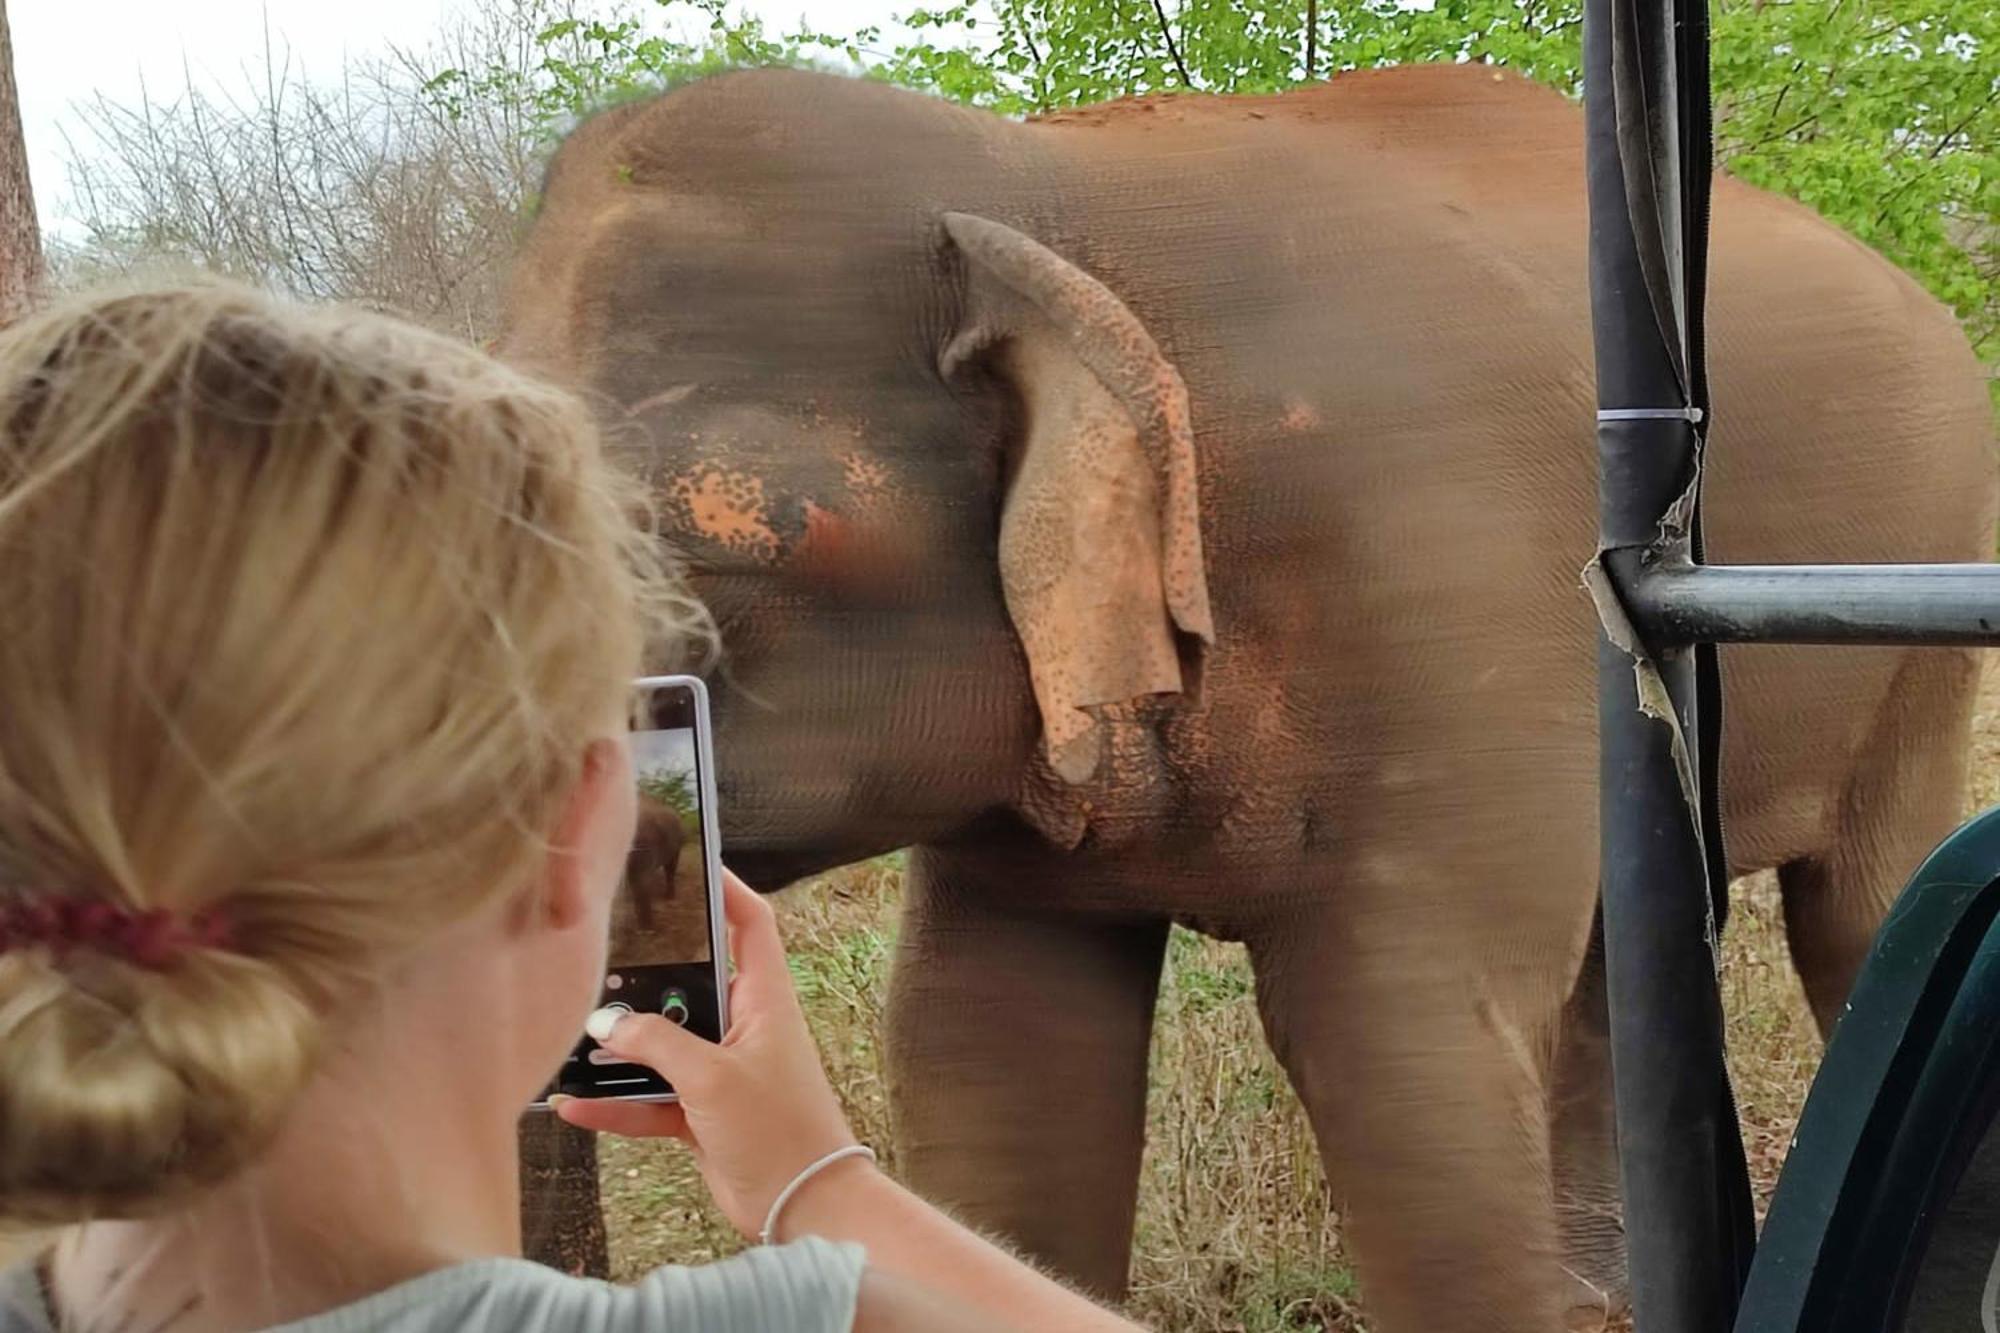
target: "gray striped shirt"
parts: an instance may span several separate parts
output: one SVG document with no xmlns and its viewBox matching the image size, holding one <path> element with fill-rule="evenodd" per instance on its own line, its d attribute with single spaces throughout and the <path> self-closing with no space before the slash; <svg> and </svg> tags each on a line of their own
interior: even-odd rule
<svg viewBox="0 0 2000 1333">
<path fill-rule="evenodd" d="M 850 1333 L 865 1253 L 859 1246 L 806 1238 L 780 1246 L 754 1248 L 724 1261 L 697 1267 L 663 1266 L 629 1287 L 570 1277 L 524 1260 L 501 1258 L 472 1261 L 430 1273 L 358 1301 L 272 1330 L 276 1333 L 459 1333 L 463 1330 L 534 1330 L 538 1333 L 807 1333 Z M 32 1264 L 0 1272 L 0 1333 L 57 1333 Z"/>
</svg>

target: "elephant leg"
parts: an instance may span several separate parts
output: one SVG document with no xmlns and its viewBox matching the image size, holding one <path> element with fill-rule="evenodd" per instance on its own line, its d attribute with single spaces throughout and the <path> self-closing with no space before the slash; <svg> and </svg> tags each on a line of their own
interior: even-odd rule
<svg viewBox="0 0 2000 1333">
<path fill-rule="evenodd" d="M 627 884 L 630 891 L 636 929 L 644 934 L 653 930 L 653 908 L 650 876 L 641 876 L 628 880 Z"/>
<path fill-rule="evenodd" d="M 643 932 L 652 929 L 651 875 L 655 858 L 650 846 L 642 844 L 628 854 L 621 890 L 630 905 L 637 928 Z"/>
<path fill-rule="evenodd" d="M 530 1112 L 522 1117 L 518 1133 L 520 1153 L 521 1219 L 524 1254 L 531 1260 L 573 1275 L 603 1278 L 609 1274 L 608 1244 L 599 1198 L 595 1135 L 569 1125 L 552 1114 Z"/>
<path fill-rule="evenodd" d="M 1571 1297 L 1571 1327 L 1600 1327 L 1628 1308 L 1629 1297 L 1610 1054 L 1609 1018 L 1601 934 L 1594 927 L 1590 946 L 1562 1015 L 1550 1097 L 1552 1170 L 1559 1236 Z"/>
<path fill-rule="evenodd" d="M 1969 651 L 1931 649 L 1908 654 L 1859 753 L 1831 831 L 1832 843 L 1818 854 L 1779 867 L 1779 880 L 1789 946 L 1822 1035 L 1830 1034 L 1890 905 L 1924 856 L 1962 820 L 1968 774 L 1968 733 L 1978 684 L 1980 657 Z"/>
<path fill-rule="evenodd" d="M 1333 904 L 1319 913 L 1273 924 L 1251 940 L 1260 1007 L 1271 1042 L 1307 1109 L 1344 1224 L 1373 1327 L 1380 1333 L 1547 1333 L 1562 1326 L 1567 1309 L 1551 1187 L 1545 1062 L 1569 975 L 1568 940 L 1526 939 L 1504 909 L 1451 929 L 1443 897 L 1413 880 L 1401 886 L 1405 903 Z M 1468 919 L 1482 895 L 1462 888 Z"/>
<path fill-rule="evenodd" d="M 1168 926 L 1158 919 L 1105 920 L 1009 911 L 1005 883 L 959 858 L 923 850 L 913 855 L 889 1004 L 887 1046 L 898 1155 L 905 1177 L 921 1194 L 1101 1297 L 1119 1299 L 1126 1289 L 1144 1130 L 1146 1075 L 1153 1010 Z"/>
</svg>

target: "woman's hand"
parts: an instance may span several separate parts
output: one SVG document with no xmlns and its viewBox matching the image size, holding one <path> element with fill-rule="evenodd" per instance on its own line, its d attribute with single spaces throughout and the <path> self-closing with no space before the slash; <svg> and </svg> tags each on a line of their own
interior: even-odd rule
<svg viewBox="0 0 2000 1333">
<path fill-rule="evenodd" d="M 656 1014 L 623 1015 L 599 1042 L 614 1055 L 650 1067 L 671 1083 L 681 1099 L 677 1105 L 571 1098 L 556 1100 L 556 1114 L 580 1128 L 640 1137 L 673 1136 L 688 1143 L 708 1188 L 727 1217 L 747 1237 L 756 1237 L 775 1198 L 799 1171 L 827 1153 L 856 1142 L 827 1079 L 793 987 L 771 906 L 733 875 L 725 872 L 725 909 L 736 972 L 730 986 L 730 1026 L 721 1044 L 711 1043 Z M 824 1177 L 873 1170 L 863 1159 L 846 1159 L 827 1169 Z"/>
<path fill-rule="evenodd" d="M 623 1015 L 600 1041 L 611 1053 L 653 1068 L 672 1083 L 682 1098 L 677 1106 L 568 1098 L 556 1102 L 557 1114 L 578 1127 L 637 1136 L 675 1136 L 689 1143 L 707 1186 L 731 1222 L 748 1237 L 758 1235 L 772 1203 L 804 1166 L 855 1141 L 824 1074 L 790 978 L 773 913 L 768 904 L 731 875 L 725 878 L 725 905 L 737 973 L 731 984 L 731 1027 L 720 1045 L 710 1043 L 656 1015 Z M 856 1310 L 855 1328 L 881 1332 L 927 1328 L 1059 1328 L 1084 1333 L 1137 1333 L 1136 1326 L 1071 1291 L 951 1220 L 859 1159 L 848 1157 L 814 1178 L 785 1209 L 798 1231 L 865 1245 L 869 1267 Z"/>
</svg>

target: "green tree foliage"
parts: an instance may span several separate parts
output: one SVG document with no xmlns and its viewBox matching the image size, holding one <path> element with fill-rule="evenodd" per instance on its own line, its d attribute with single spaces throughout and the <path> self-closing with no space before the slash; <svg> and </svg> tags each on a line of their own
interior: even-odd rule
<svg viewBox="0 0 2000 1333">
<path fill-rule="evenodd" d="M 429 75 L 421 87 L 434 106 L 457 118 L 480 106 L 496 104 L 524 110 L 527 133 L 547 144 L 584 113 L 702 76 L 742 67 L 810 64 L 822 57 L 845 57 L 850 64 L 861 65 L 866 57 L 859 41 L 875 37 L 875 29 L 854 37 L 817 34 L 808 29 L 773 37 L 756 17 L 732 17 L 724 0 L 653 0 L 653 8 L 664 14 L 698 19 L 695 36 L 688 36 L 685 24 L 665 30 L 644 11 L 616 10 L 591 18 L 553 0 L 531 0 L 519 11 L 529 24 L 530 59 L 497 61 L 484 68 L 447 67 Z"/>
<path fill-rule="evenodd" d="M 2000 9 L 1987 0 L 1796 0 L 1784 4 L 1734 1 L 1717 16 L 1714 65 L 1719 120 L 1718 155 L 1741 178 L 1802 200 L 1905 267 L 1960 314 L 1987 361 L 2000 357 Z"/>
<path fill-rule="evenodd" d="M 684 773 L 654 772 L 641 775 L 636 782 L 640 793 L 651 800 L 670 806 L 685 817 L 694 814 L 698 808 L 693 788 L 692 775 Z"/>
<path fill-rule="evenodd" d="M 546 58 L 536 70 L 444 71 L 431 84 L 438 97 L 498 96 L 532 103 L 542 130 L 552 135 L 584 109 L 708 71 L 747 64 L 842 62 L 875 76 L 1010 115 L 1029 115 L 1126 96 L 1177 91 L 1269 92 L 1344 69 L 1421 61 L 1474 61 L 1505 65 L 1574 96 L 1581 94 L 1580 0 L 1352 0 L 964 0 L 899 16 L 909 35 L 887 46 L 876 27 L 838 36 L 805 28 L 780 36 L 728 11 L 728 0 L 653 0 L 661 12 L 692 13 L 707 26 L 697 38 L 661 36 L 639 17 L 561 20 L 537 35 Z M 2000 360 L 2000 7 L 1987 0 L 1715 0 L 1713 69 L 1719 162 L 1745 180 L 1794 196 L 1889 256 L 1957 311 L 1986 361 Z"/>
</svg>

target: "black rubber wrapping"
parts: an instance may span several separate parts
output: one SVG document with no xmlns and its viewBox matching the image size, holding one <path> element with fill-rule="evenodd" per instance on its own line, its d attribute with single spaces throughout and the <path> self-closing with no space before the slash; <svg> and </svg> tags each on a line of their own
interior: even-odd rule
<svg viewBox="0 0 2000 1333">
<path fill-rule="evenodd" d="M 1607 550 L 1635 548 L 1661 554 L 1662 519 L 1693 483 L 1696 463 L 1691 426 L 1687 422 L 1669 419 L 1601 421 L 1597 426 L 1602 504 L 1600 519 L 1600 546 Z"/>
<path fill-rule="evenodd" d="M 1745 1156 L 1726 1068 L 1715 929 L 1727 878 L 1718 798 L 1721 702 L 1714 652 L 1663 649 L 1657 628 L 1632 621 L 1639 643 L 1600 643 L 1601 824 L 1604 839 L 1602 912 L 1632 1293 L 1640 1333 L 1719 1333 L 1732 1323 L 1755 1243 Z M 1707 413 L 1701 330 L 1709 179 L 1705 8 L 1691 0 L 1587 0 L 1585 30 L 1592 303 L 1600 409 L 1661 412 L 1655 418 L 1600 420 L 1600 565 L 1629 622 L 1633 608 L 1621 591 L 1647 566 L 1691 563 L 1699 558 L 1700 419 Z M 1682 742 L 1692 763 L 1686 773 L 1677 765 Z"/>
</svg>

